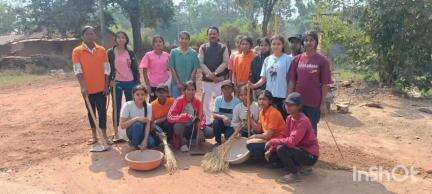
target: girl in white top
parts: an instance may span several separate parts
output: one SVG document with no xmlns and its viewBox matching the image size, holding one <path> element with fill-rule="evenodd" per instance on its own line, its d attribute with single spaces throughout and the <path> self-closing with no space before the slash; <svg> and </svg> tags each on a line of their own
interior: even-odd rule
<svg viewBox="0 0 432 194">
<path fill-rule="evenodd" d="M 131 147 L 135 149 L 143 149 L 156 147 L 160 143 L 157 137 L 150 133 L 150 125 L 152 114 L 151 105 L 146 102 L 148 94 L 146 87 L 142 85 L 139 85 L 133 88 L 133 100 L 127 102 L 122 106 L 120 116 L 120 125 L 119 134 L 121 139 L 128 140 Z"/>
<path fill-rule="evenodd" d="M 284 107 L 284 101 L 288 94 L 289 72 L 290 67 L 294 57 L 285 54 L 285 40 L 282 36 L 276 35 L 271 38 L 271 44 L 272 54 L 265 59 L 262 67 L 261 74 L 261 79 L 256 83 L 251 85 L 252 88 L 255 89 L 259 88 L 265 84 L 266 88 L 264 88 L 272 93 L 273 99 L 272 98 L 273 103 L 276 107 L 282 114 L 285 119 L 288 114 Z"/>
</svg>

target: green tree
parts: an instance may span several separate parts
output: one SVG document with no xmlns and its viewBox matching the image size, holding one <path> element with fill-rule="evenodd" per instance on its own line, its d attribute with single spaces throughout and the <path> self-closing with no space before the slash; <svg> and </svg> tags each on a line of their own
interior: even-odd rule
<svg viewBox="0 0 432 194">
<path fill-rule="evenodd" d="M 16 14 L 13 9 L 13 8 L 4 3 L 0 3 L 0 34 L 6 34 L 16 30 L 16 20 L 17 22 Z"/>
<path fill-rule="evenodd" d="M 134 50 L 138 55 L 142 55 L 143 50 L 142 43 L 141 29 L 143 24 L 149 27 L 153 27 L 154 28 L 160 25 L 168 25 L 170 20 L 174 17 L 174 6 L 172 0 L 112 0 L 115 4 L 120 6 L 129 20 L 131 24 L 133 37 L 133 42 Z"/>
<path fill-rule="evenodd" d="M 281 23 L 280 19 L 285 19 L 291 16 L 291 14 L 294 10 L 290 6 L 290 0 L 235 0 L 235 2 L 244 12 L 249 13 L 248 19 L 250 19 L 254 27 L 254 23 L 258 17 L 262 17 L 261 26 L 262 35 L 266 37 L 269 33 L 268 30 L 269 24 L 273 18 L 273 24 L 277 24 Z M 256 16 L 255 13 L 259 13 Z"/>
<path fill-rule="evenodd" d="M 78 35 L 83 25 L 92 25 L 99 24 L 99 20 L 96 0 L 31 0 L 20 13 L 20 24 L 25 26 L 23 28 L 27 30 L 44 27 L 53 33 L 57 32 L 64 36 L 68 33 Z M 106 20 L 106 25 L 113 25 L 113 20 L 108 13 L 104 13 Z"/>
<path fill-rule="evenodd" d="M 432 58 L 431 54 L 432 46 L 432 21 L 431 19 L 432 1 L 428 0 L 416 0 L 418 1 L 406 0 L 395 1 L 391 0 L 368 0 L 366 6 L 365 23 L 364 28 L 371 38 L 374 51 L 377 53 L 377 61 L 378 59 L 377 69 L 382 83 L 392 86 L 400 86 L 403 88 L 416 87 L 426 92 L 432 88 Z"/>
</svg>

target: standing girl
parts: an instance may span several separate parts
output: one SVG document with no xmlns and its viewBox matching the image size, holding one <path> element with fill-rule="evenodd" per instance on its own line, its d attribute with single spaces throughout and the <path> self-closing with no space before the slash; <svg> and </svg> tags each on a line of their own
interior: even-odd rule
<svg viewBox="0 0 432 194">
<path fill-rule="evenodd" d="M 150 92 L 150 102 L 156 99 L 155 91 L 158 86 L 166 86 L 170 87 L 170 74 L 168 66 L 170 56 L 167 52 L 163 51 L 165 42 L 162 36 L 157 35 L 153 37 L 152 43 L 154 50 L 147 52 L 144 56 L 139 67 L 143 69 L 143 77 L 147 86 L 147 88 Z"/>
<path fill-rule="evenodd" d="M 236 55 L 234 61 L 232 69 L 232 79 L 236 87 L 239 87 L 248 83 L 251 73 L 251 65 L 256 55 L 254 53 L 251 49 L 253 45 L 253 40 L 249 37 L 245 37 L 241 38 L 240 44 L 242 52 L 241 53 Z"/>
<path fill-rule="evenodd" d="M 257 89 L 266 83 L 266 90 L 270 91 L 273 96 L 272 100 L 275 106 L 282 114 L 285 119 L 288 115 L 284 107 L 284 101 L 287 96 L 288 92 L 288 83 L 289 81 L 288 77 L 289 71 L 293 57 L 292 57 L 284 53 L 285 47 L 285 41 L 283 37 L 278 35 L 271 38 L 271 44 L 272 54 L 264 60 L 260 76 L 262 78 L 256 83 L 251 85 L 252 89 Z"/>
<path fill-rule="evenodd" d="M 112 48 L 107 51 L 108 58 L 111 68 L 110 79 L 110 83 L 111 87 L 115 87 L 116 94 L 112 93 L 114 99 L 115 96 L 116 108 L 116 119 L 113 115 L 113 123 L 118 124 L 121 105 L 123 93 L 125 95 L 126 101 L 131 101 L 133 97 L 132 96 L 132 89 L 140 83 L 140 79 L 139 74 L 137 63 L 134 52 L 128 49 L 129 38 L 125 32 L 120 31 L 115 34 L 115 44 Z M 117 139 L 117 134 L 115 134 Z"/>
<path fill-rule="evenodd" d="M 252 62 L 251 75 L 251 77 L 250 81 L 255 84 L 256 83 L 261 79 L 261 72 L 264 61 L 270 54 L 270 39 L 266 37 L 263 38 L 259 40 L 260 44 L 259 45 L 260 54 L 257 56 L 255 58 Z M 259 86 L 257 93 L 261 92 L 259 91 L 265 89 L 265 86 L 261 86 L 260 88 Z"/>
</svg>

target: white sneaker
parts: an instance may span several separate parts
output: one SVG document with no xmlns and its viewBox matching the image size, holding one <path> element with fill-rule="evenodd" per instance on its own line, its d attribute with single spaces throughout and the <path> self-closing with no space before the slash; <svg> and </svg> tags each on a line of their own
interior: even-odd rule
<svg viewBox="0 0 432 194">
<path fill-rule="evenodd" d="M 181 146 L 180 150 L 183 152 L 188 152 L 189 150 L 188 146 L 186 145 L 182 145 L 184 146 Z"/>
</svg>

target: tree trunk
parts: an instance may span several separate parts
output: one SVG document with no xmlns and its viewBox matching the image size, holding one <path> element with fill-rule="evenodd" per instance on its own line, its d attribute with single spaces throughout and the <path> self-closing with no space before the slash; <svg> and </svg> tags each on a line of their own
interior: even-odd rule
<svg viewBox="0 0 432 194">
<path fill-rule="evenodd" d="M 265 36 L 263 37 L 267 36 L 268 28 L 267 30 L 270 17 L 269 14 L 265 13 L 264 14 L 262 25 L 262 36 Z"/>
<path fill-rule="evenodd" d="M 132 29 L 133 39 L 133 45 L 134 51 L 137 57 L 141 58 L 143 54 L 142 42 L 141 31 L 141 22 L 138 17 L 130 16 L 130 21 Z"/>
<path fill-rule="evenodd" d="M 268 26 L 270 19 L 271 16 L 273 11 L 274 6 L 278 0 L 267 0 L 263 2 L 262 1 L 263 15 L 262 30 L 262 34 L 263 36 L 267 36 L 268 30 Z"/>
</svg>

